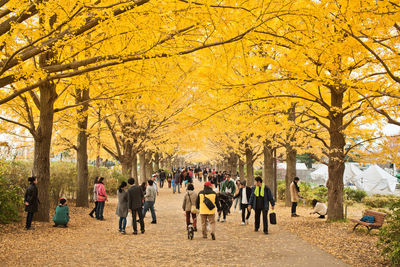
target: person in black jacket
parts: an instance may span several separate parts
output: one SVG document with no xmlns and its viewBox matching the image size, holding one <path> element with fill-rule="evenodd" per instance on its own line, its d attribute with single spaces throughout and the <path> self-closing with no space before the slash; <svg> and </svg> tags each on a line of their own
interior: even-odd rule
<svg viewBox="0 0 400 267">
<path fill-rule="evenodd" d="M 128 206 L 129 210 L 132 214 L 133 234 L 137 235 L 137 220 L 136 218 L 138 214 L 139 219 L 141 231 L 142 235 L 145 231 L 144 219 L 142 211 L 142 205 L 144 198 L 144 194 L 141 187 L 137 185 L 134 185 L 135 181 L 133 178 L 129 178 L 127 183 L 131 185 L 131 186 L 128 190 Z"/>
<path fill-rule="evenodd" d="M 34 213 L 38 211 L 39 200 L 38 197 L 38 190 L 36 186 L 37 182 L 37 181 L 36 177 L 30 177 L 29 176 L 28 181 L 30 184 L 27 189 L 24 198 L 25 210 L 27 213 L 26 225 L 25 229 L 27 230 L 31 229 L 31 225 L 33 218 Z"/>
<path fill-rule="evenodd" d="M 252 193 L 252 189 L 250 187 L 246 186 L 246 181 L 241 181 L 240 184 L 240 188 L 238 192 L 234 197 L 235 199 L 239 199 L 240 207 L 242 211 L 242 225 L 248 224 L 249 222 L 249 218 L 251 214 L 251 210 L 247 208 L 250 202 L 250 198 Z M 245 213 L 247 209 L 247 215 L 245 218 Z"/>
<path fill-rule="evenodd" d="M 261 177 L 255 177 L 256 185 L 252 190 L 252 193 L 249 202 L 249 209 L 253 208 L 255 211 L 255 231 L 257 232 L 260 226 L 260 220 L 261 212 L 263 215 L 263 226 L 264 234 L 268 234 L 268 217 L 269 204 L 271 204 L 272 210 L 274 210 L 275 204 L 270 188 L 264 184 Z"/>
</svg>

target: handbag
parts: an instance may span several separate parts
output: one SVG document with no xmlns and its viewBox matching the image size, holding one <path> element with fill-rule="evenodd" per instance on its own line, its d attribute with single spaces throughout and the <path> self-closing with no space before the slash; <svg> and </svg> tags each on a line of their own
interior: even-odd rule
<svg viewBox="0 0 400 267">
<path fill-rule="evenodd" d="M 196 206 L 192 204 L 191 198 L 189 192 L 188 195 L 191 207 L 191 213 L 196 214 L 200 213 L 199 212 L 199 211 L 196 207 Z"/>
<path fill-rule="evenodd" d="M 204 193 L 204 197 L 203 202 L 207 207 L 210 211 L 211 210 L 215 209 L 215 205 L 214 204 L 211 200 L 207 198 L 205 194 Z"/>
<path fill-rule="evenodd" d="M 275 212 L 271 212 L 269 215 L 270 223 L 273 224 L 277 224 L 276 215 L 276 213 Z"/>
</svg>

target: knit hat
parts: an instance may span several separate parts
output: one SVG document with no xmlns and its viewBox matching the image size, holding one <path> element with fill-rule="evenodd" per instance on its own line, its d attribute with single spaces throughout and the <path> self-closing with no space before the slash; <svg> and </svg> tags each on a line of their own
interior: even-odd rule
<svg viewBox="0 0 400 267">
<path fill-rule="evenodd" d="M 208 181 L 204 183 L 204 186 L 211 187 L 211 182 Z"/>
</svg>

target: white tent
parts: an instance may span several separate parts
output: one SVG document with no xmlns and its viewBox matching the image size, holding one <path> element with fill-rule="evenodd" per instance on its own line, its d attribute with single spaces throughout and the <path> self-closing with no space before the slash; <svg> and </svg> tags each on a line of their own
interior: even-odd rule
<svg viewBox="0 0 400 267">
<path fill-rule="evenodd" d="M 306 167 L 305 163 L 296 163 L 296 170 L 308 170 L 307 165 Z M 277 169 L 282 169 L 286 170 L 287 169 L 287 165 L 286 162 L 282 162 L 284 163 L 278 163 L 277 165 Z"/>
<path fill-rule="evenodd" d="M 355 177 L 355 179 L 357 188 L 365 190 L 369 194 L 394 194 L 397 182 L 397 178 L 391 175 L 378 166 L 376 165 L 372 165 L 366 170 L 361 174 Z"/>
<path fill-rule="evenodd" d="M 350 183 L 357 185 L 357 180 L 355 177 L 361 174 L 362 174 L 362 172 L 355 164 L 351 163 L 345 163 L 345 168 L 343 178 L 344 185 L 348 185 Z M 329 176 L 328 167 L 328 166 L 324 164 L 324 165 L 320 166 L 318 169 L 311 173 L 311 178 L 314 184 L 315 183 L 321 185 L 326 185 Z"/>
</svg>

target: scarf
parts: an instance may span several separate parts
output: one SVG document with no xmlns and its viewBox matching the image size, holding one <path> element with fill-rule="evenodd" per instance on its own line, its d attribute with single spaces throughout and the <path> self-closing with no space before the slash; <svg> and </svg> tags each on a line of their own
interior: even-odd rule
<svg viewBox="0 0 400 267">
<path fill-rule="evenodd" d="M 296 182 L 294 182 L 294 184 L 296 188 L 297 192 L 301 192 L 300 191 L 299 187 Z"/>
<path fill-rule="evenodd" d="M 261 190 L 261 194 L 260 193 L 260 187 L 257 186 L 254 192 L 254 194 L 257 196 L 255 197 L 259 197 L 261 195 L 261 197 L 264 197 L 265 185 L 266 184 L 262 183 L 262 189 L 264 190 Z"/>
</svg>

